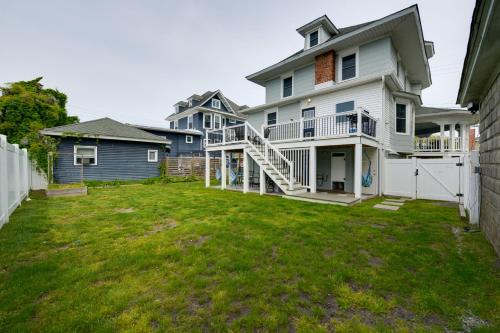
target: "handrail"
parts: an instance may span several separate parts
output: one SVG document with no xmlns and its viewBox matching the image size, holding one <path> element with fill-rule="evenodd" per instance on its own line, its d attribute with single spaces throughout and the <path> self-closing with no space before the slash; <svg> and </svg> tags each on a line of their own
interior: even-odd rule
<svg viewBox="0 0 500 333">
<path fill-rule="evenodd" d="M 247 133 L 247 140 L 250 145 L 255 149 L 264 160 L 269 165 L 278 173 L 278 175 L 282 177 L 289 186 L 289 190 L 293 190 L 294 182 L 294 163 L 286 158 L 283 154 L 266 139 L 251 125 L 246 121 Z M 253 140 L 252 135 L 253 135 L 259 139 L 264 147 L 264 153 L 261 148 L 256 146 L 256 142 L 259 140 Z M 288 167 L 281 170 L 275 165 L 276 159 L 277 159 L 279 163 L 285 163 Z M 289 171 L 284 173 L 283 175 L 283 171 Z M 288 172 L 288 178 L 286 174 Z"/>
</svg>

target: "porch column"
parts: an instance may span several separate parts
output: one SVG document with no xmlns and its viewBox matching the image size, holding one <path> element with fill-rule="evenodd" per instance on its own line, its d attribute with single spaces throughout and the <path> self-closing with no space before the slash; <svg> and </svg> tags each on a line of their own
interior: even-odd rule
<svg viewBox="0 0 500 333">
<path fill-rule="evenodd" d="M 259 185 L 259 191 L 260 195 L 266 194 L 265 193 L 265 188 L 266 190 L 265 183 L 265 175 L 263 167 L 260 166 L 259 169 L 260 171 L 259 176 L 260 174 Z"/>
<path fill-rule="evenodd" d="M 310 147 L 309 160 L 309 177 L 310 193 L 316 193 L 317 189 L 317 148 L 316 146 L 312 146 Z"/>
<path fill-rule="evenodd" d="M 226 187 L 227 178 L 226 171 L 227 171 L 226 164 L 226 152 L 227 151 L 223 150 L 221 152 L 221 188 L 223 191 Z"/>
<path fill-rule="evenodd" d="M 356 143 L 355 145 L 354 158 L 354 194 L 356 199 L 360 199 L 362 191 L 361 187 L 362 173 L 362 144 L 360 143 Z"/>
<path fill-rule="evenodd" d="M 454 123 L 450 125 L 450 137 L 451 145 L 450 150 L 453 151 L 455 150 L 455 123 Z"/>
<path fill-rule="evenodd" d="M 246 147 L 243 151 L 243 193 L 247 193 L 249 190 L 249 158 L 248 153 Z"/>
<path fill-rule="evenodd" d="M 444 126 L 445 126 L 442 122 L 440 125 L 440 150 L 443 154 L 444 150 Z"/>
<path fill-rule="evenodd" d="M 206 188 L 210 187 L 210 155 L 209 151 L 206 151 L 205 160 L 205 186 Z"/>
<path fill-rule="evenodd" d="M 461 145 L 461 150 L 464 152 L 468 151 L 468 138 L 469 126 L 468 126 L 465 124 L 461 124 L 461 136 L 462 140 Z"/>
</svg>

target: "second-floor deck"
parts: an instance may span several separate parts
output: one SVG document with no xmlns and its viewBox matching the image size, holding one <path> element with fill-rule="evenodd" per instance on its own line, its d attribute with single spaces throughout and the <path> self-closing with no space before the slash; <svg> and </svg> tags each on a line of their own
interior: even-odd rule
<svg viewBox="0 0 500 333">
<path fill-rule="evenodd" d="M 365 136 L 374 139 L 377 137 L 377 131 L 378 121 L 365 110 L 359 109 L 355 111 L 333 114 L 310 118 L 303 118 L 296 120 L 269 125 L 262 126 L 261 130 L 264 137 L 271 142 L 286 142 L 327 139 L 343 138 L 353 136 Z M 233 144 L 245 141 L 246 136 L 244 123 L 236 126 L 225 127 L 219 130 L 207 131 L 206 142 L 207 146 L 211 146 Z"/>
</svg>

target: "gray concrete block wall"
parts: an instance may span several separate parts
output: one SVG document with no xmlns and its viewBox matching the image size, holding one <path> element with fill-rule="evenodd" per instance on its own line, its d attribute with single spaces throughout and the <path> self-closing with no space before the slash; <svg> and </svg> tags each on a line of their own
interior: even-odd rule
<svg viewBox="0 0 500 333">
<path fill-rule="evenodd" d="M 487 238 L 492 244 L 496 252 L 500 255 L 500 75 L 498 75 L 480 104 L 480 163 L 482 172 L 481 181 L 481 193 L 480 226 Z"/>
</svg>

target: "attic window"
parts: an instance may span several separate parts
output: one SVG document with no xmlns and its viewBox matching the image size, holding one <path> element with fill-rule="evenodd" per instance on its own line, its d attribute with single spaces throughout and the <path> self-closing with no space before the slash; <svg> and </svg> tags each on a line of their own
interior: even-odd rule
<svg viewBox="0 0 500 333">
<path fill-rule="evenodd" d="M 315 31 L 310 33 L 309 36 L 309 47 L 312 47 L 318 45 L 319 41 L 319 34 L 317 30 Z"/>
<path fill-rule="evenodd" d="M 212 98 L 211 105 L 212 107 L 216 109 L 221 109 L 221 104 L 220 100 L 214 98 L 213 100 Z"/>
</svg>

